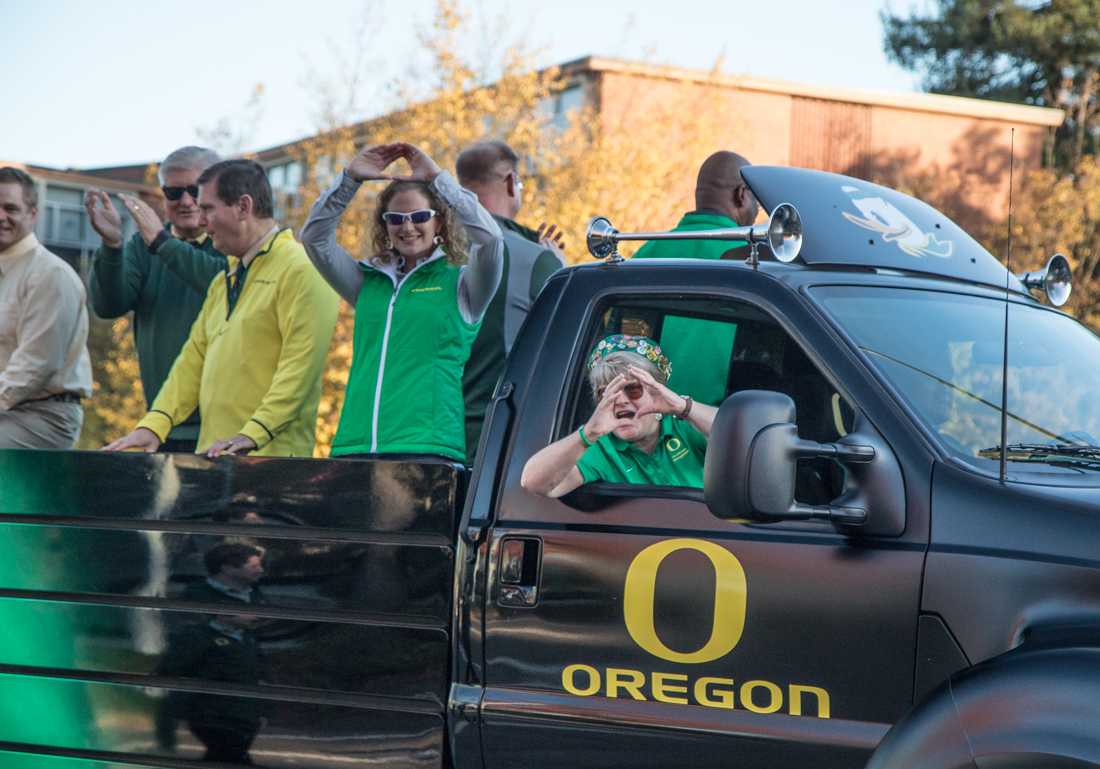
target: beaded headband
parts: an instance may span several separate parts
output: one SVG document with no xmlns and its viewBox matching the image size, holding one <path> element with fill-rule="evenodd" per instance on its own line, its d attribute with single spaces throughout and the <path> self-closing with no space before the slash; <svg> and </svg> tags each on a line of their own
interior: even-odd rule
<svg viewBox="0 0 1100 769">
<path fill-rule="evenodd" d="M 598 343 L 589 356 L 587 363 L 587 368 L 590 372 L 597 362 L 616 352 L 627 352 L 636 354 L 645 358 L 655 365 L 667 381 L 671 374 L 671 364 L 657 343 L 648 337 L 622 334 L 617 334 L 606 337 Z"/>
</svg>

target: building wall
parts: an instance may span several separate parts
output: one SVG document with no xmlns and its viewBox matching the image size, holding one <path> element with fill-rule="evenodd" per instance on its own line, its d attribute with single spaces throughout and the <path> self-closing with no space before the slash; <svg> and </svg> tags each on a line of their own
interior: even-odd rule
<svg viewBox="0 0 1100 769">
<path fill-rule="evenodd" d="M 738 87 L 735 80 L 724 77 L 717 82 L 661 76 L 651 67 L 649 73 L 614 70 L 599 72 L 598 104 L 604 121 L 610 125 L 629 125 L 630 121 L 659 119 L 670 110 L 705 111 L 726 118 L 729 129 L 715 149 L 732 149 L 758 164 L 791 165 L 841 173 L 902 189 L 942 208 L 965 227 L 980 228 L 1007 212 L 1010 129 L 1015 127 L 1015 178 L 1018 185 L 1026 172 L 1040 167 L 1044 140 L 1051 128 L 1019 120 L 1020 107 L 1003 104 L 1007 119 L 995 117 L 1001 105 L 960 99 L 960 112 L 970 107 L 989 116 L 955 114 L 918 108 L 904 102 L 935 101 L 938 97 L 899 94 L 899 105 L 884 104 L 882 97 L 863 102 L 772 90 L 752 86 Z M 685 185 L 689 187 L 706 152 L 699 157 L 684 156 Z"/>
</svg>

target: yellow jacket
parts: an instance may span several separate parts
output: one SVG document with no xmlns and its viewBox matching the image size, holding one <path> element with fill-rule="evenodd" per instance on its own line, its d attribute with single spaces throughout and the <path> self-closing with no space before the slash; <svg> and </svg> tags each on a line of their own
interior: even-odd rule
<svg viewBox="0 0 1100 769">
<path fill-rule="evenodd" d="M 209 286 L 204 303 L 185 343 L 148 414 L 138 423 L 165 440 L 172 427 L 184 421 L 198 405 L 202 419 L 196 451 L 202 452 L 214 442 L 240 433 L 252 439 L 258 448 L 253 455 L 312 456 L 315 440 L 315 422 L 321 391 L 321 374 L 336 321 L 339 299 L 313 266 L 289 229 L 283 229 L 269 239 L 250 263 L 242 289 L 231 315 L 228 311 L 227 288 L 241 261 L 229 256 L 228 274 L 217 275 Z"/>
</svg>

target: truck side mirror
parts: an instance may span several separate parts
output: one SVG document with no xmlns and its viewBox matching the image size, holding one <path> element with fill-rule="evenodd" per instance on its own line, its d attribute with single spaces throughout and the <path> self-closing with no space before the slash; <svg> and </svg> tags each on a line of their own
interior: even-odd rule
<svg viewBox="0 0 1100 769">
<path fill-rule="evenodd" d="M 865 524 L 867 513 L 863 506 L 835 505 L 811 506 L 795 501 L 797 460 L 802 457 L 832 457 L 844 463 L 871 463 L 876 457 L 875 446 L 844 443 L 821 443 L 800 439 L 797 434 L 794 401 L 780 392 L 749 390 L 733 394 L 721 405 L 713 423 L 704 465 L 704 497 L 710 510 L 719 518 L 745 518 L 762 522 L 817 519 L 849 526 Z M 845 493 L 838 501 L 851 501 L 859 497 Z"/>
</svg>

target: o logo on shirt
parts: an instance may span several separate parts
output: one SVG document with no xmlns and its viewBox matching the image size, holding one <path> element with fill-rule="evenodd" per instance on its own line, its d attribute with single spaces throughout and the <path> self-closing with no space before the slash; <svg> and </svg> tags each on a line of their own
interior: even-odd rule
<svg viewBox="0 0 1100 769">
<path fill-rule="evenodd" d="M 744 570 L 736 557 L 724 548 L 706 540 L 682 538 L 661 541 L 647 547 L 634 558 L 627 572 L 624 590 L 624 617 L 627 630 L 634 641 L 647 652 L 666 661 L 687 664 L 706 663 L 722 657 L 734 649 L 742 635 L 745 622 L 747 595 L 747 582 Z M 666 647 L 656 632 L 654 614 L 656 576 L 663 560 L 670 554 L 685 549 L 695 550 L 706 556 L 714 567 L 715 583 L 712 628 L 707 642 L 694 652 L 679 652 Z"/>
<path fill-rule="evenodd" d="M 670 437 L 666 442 L 666 446 L 669 451 L 674 452 L 680 449 L 682 445 L 682 441 L 678 438 L 674 437 Z"/>
</svg>

